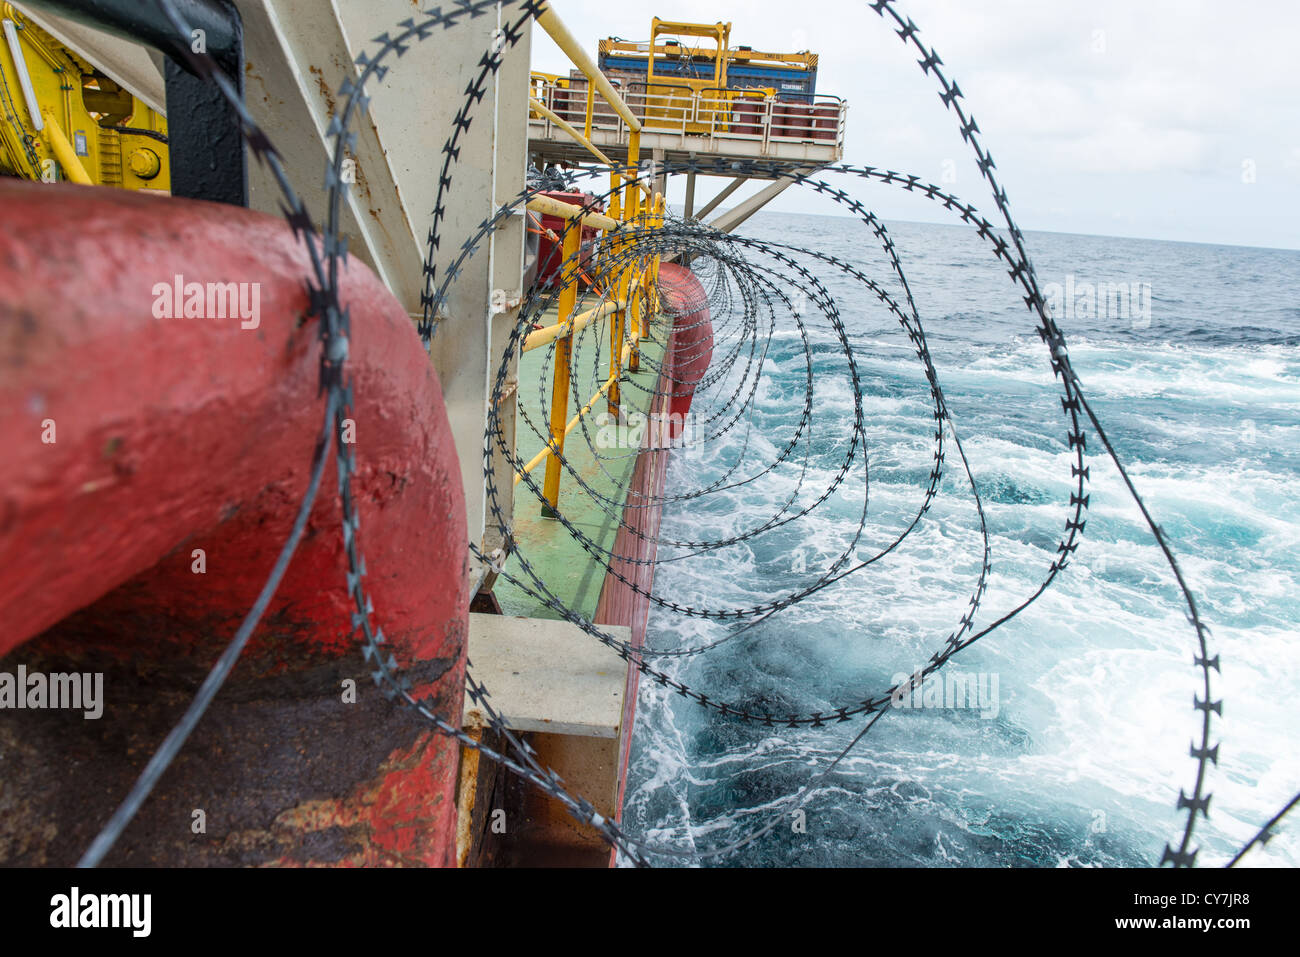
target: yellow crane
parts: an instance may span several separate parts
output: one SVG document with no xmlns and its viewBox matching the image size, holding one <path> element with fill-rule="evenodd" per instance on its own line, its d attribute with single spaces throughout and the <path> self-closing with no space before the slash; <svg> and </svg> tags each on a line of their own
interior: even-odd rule
<svg viewBox="0 0 1300 957">
<path fill-rule="evenodd" d="M 166 192 L 170 190 L 166 121 L 162 116 L 7 3 L 0 3 L 0 115 L 0 174 L 47 182 L 67 181 Z"/>
</svg>

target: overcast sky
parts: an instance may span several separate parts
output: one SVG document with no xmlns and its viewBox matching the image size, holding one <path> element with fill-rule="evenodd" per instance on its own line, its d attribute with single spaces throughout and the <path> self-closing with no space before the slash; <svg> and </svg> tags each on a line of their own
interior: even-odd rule
<svg viewBox="0 0 1300 957">
<path fill-rule="evenodd" d="M 941 55 L 949 78 L 957 80 L 994 159 L 1021 228 L 1300 249 L 1300 0 L 904 0 L 897 8 L 920 26 L 921 38 Z M 948 188 L 992 217 L 991 201 L 950 113 L 940 103 L 933 79 L 922 75 L 913 51 L 861 0 L 552 0 L 557 11 L 594 57 L 598 38 L 648 39 L 651 16 L 692 21 L 731 20 L 731 42 L 780 53 L 806 48 L 821 55 L 817 89 L 849 100 L 846 162 L 898 169 L 940 184 L 946 167 L 957 175 Z M 935 205 L 882 185 L 855 190 L 885 218 L 948 222 Z M 567 73 L 568 62 L 541 29 L 533 30 L 533 68 Z M 794 187 L 768 208 L 835 214 L 835 206 Z M 700 180 L 697 207 L 725 181 Z M 670 201 L 681 203 L 683 185 L 670 189 Z"/>
</svg>

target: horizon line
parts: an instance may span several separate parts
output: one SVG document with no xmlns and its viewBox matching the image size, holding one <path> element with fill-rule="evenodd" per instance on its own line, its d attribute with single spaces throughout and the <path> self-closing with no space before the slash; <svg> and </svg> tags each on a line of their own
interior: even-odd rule
<svg viewBox="0 0 1300 957">
<path fill-rule="evenodd" d="M 1042 233 L 1054 235 L 1176 243 L 1194 245 L 1287 252 L 1300 252 L 1300 245 L 1290 247 L 1228 242 L 1212 242 L 1190 239 L 1174 239 L 1150 236 L 1124 235 L 1038 228 L 1022 228 L 1024 233 Z M 857 216 L 840 214 L 797 212 L 775 209 L 762 209 L 754 212 L 753 217 L 776 215 L 804 216 L 808 217 L 861 220 Z M 956 223 L 933 220 L 882 217 L 883 221 L 915 225 L 931 225 L 978 230 L 977 226 L 966 223 Z M 1004 233 L 1009 232 L 1005 226 L 996 226 L 994 231 Z M 684 208 L 682 203 L 671 203 L 670 207 Z M 718 214 L 728 211 L 719 209 L 714 212 Z"/>
</svg>

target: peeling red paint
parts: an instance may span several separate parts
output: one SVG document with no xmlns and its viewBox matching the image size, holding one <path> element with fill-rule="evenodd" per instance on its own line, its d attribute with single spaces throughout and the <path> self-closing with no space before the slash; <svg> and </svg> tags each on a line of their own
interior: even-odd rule
<svg viewBox="0 0 1300 957">
<path fill-rule="evenodd" d="M 276 559 L 304 491 L 324 404 L 317 391 L 320 345 L 314 318 L 304 322 L 310 261 L 283 221 L 247 210 L 90 187 L 0 182 L 7 227 L 0 235 L 0 466 L 0 656 L 76 613 L 77 628 L 55 628 L 23 651 L 72 660 L 94 654 L 125 662 L 206 667 L 236 628 Z M 435 666 L 416 693 L 430 693 L 445 712 L 459 716 L 468 600 L 465 509 L 459 469 L 438 381 L 404 310 L 365 265 L 353 258 L 344 273 L 342 296 L 351 313 L 358 475 L 353 481 L 376 616 L 401 664 Z M 278 679 L 326 662 L 360 656 L 351 629 L 334 465 L 331 460 L 298 552 L 236 672 L 239 682 Z M 454 852 L 456 745 L 423 730 L 412 744 L 389 755 L 372 783 L 334 799 L 340 809 L 365 807 L 366 863 L 450 863 Z M 187 281 L 259 283 L 260 325 L 245 330 L 235 318 L 155 319 L 153 288 L 179 274 Z M 55 444 L 40 441 L 46 419 L 58 423 Z M 205 550 L 206 574 L 191 571 L 196 547 Z"/>
</svg>

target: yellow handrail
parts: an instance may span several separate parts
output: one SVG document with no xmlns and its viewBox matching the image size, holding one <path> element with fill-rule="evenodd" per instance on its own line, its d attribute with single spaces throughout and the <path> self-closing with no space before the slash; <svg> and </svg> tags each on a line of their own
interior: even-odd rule
<svg viewBox="0 0 1300 957">
<path fill-rule="evenodd" d="M 595 87 L 609 104 L 627 124 L 631 133 L 638 134 L 643 126 L 617 91 L 569 31 L 548 2 L 541 9 L 535 20 Z"/>
<path fill-rule="evenodd" d="M 544 346 L 563 335 L 572 335 L 591 323 L 604 317 L 614 310 L 623 308 L 625 304 L 615 300 L 609 300 L 574 317 L 571 323 L 560 322 L 534 331 L 526 336 L 520 351 L 527 352 Z"/>
<path fill-rule="evenodd" d="M 631 247 L 633 240 L 617 232 L 624 225 L 661 226 L 663 213 L 662 197 L 638 176 L 641 121 L 547 3 L 543 4 L 535 19 L 588 80 L 583 133 L 560 117 L 538 97 L 530 97 L 530 108 L 571 137 L 610 169 L 609 216 L 539 194 L 531 196 L 526 206 L 531 212 L 559 217 L 567 222 L 561 248 L 563 262 L 576 265 L 560 272 L 559 323 L 529 332 L 522 342 L 522 353 L 555 343 L 555 353 L 547 445 L 514 475 L 515 484 L 545 461 L 543 516 L 555 516 L 560 489 L 561 463 L 565 438 L 605 395 L 612 411 L 619 408 L 619 381 L 625 371 L 638 371 L 640 341 L 648 332 L 648 318 L 641 313 L 658 300 L 652 284 L 657 276 L 657 255 L 617 267 L 618 275 L 609 285 L 610 299 L 575 316 L 580 268 L 582 226 L 591 227 L 612 235 L 610 254 L 617 258 Z M 578 330 L 609 316 L 611 355 L 609 376 L 585 405 L 567 422 L 573 344 Z M 595 90 L 599 92 L 629 130 L 626 164 L 620 166 L 591 142 Z M 557 77 L 556 87 L 565 82 Z"/>
<path fill-rule="evenodd" d="M 608 232 L 616 229 L 621 225 L 617 220 L 596 212 L 583 212 L 581 207 L 539 194 L 531 197 L 527 203 L 527 208 L 532 211 L 559 217 L 567 220 L 581 217 L 583 225 L 591 226 Z"/>
<path fill-rule="evenodd" d="M 563 440 L 578 424 L 581 418 L 588 414 L 597 401 L 613 386 L 618 376 L 612 374 L 584 406 L 580 409 L 566 425 L 557 449 L 554 443 L 549 445 L 537 454 L 514 475 L 514 484 L 518 484 L 525 474 L 531 473 L 535 468 L 550 457 L 553 451 L 562 451 Z M 624 347 L 622 358 L 623 364 L 627 364 L 635 344 L 635 339 Z M 558 469 L 558 460 L 555 461 Z"/>
<path fill-rule="evenodd" d="M 588 121 L 588 134 L 585 136 L 560 117 L 542 102 L 534 98 L 530 98 L 530 107 L 543 116 L 582 145 L 598 159 L 608 166 L 613 166 L 614 162 L 590 141 L 590 125 Z"/>
<path fill-rule="evenodd" d="M 548 457 L 544 485 L 545 502 L 553 514 L 558 504 L 560 476 L 560 463 L 558 455 L 562 453 L 567 430 L 563 431 L 567 415 L 573 338 L 567 335 L 559 338 L 556 345 L 549 428 L 548 453 L 554 451 L 556 455 Z M 566 227 L 562 243 L 562 263 L 576 263 L 581 253 L 581 225 L 572 218 Z M 577 294 L 577 275 L 571 275 L 561 288 L 558 305 L 560 321 L 566 323 L 572 320 Z"/>
</svg>

